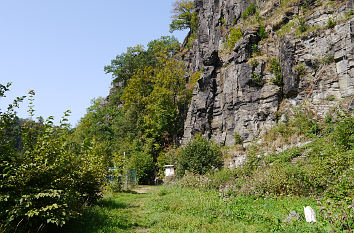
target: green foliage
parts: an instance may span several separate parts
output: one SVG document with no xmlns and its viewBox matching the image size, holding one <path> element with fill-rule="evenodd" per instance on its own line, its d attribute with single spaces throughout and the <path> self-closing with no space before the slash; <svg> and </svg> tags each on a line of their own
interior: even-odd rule
<svg viewBox="0 0 354 233">
<path fill-rule="evenodd" d="M 77 142 L 82 141 L 95 141 L 99 150 L 108 166 L 119 166 L 122 173 L 127 169 L 137 169 L 139 183 L 149 183 L 153 180 L 157 158 L 163 150 L 176 142 L 183 132 L 183 123 L 188 104 L 192 96 L 192 88 L 188 88 L 198 75 L 193 76 L 188 84 L 186 77 L 188 73 L 183 63 L 174 58 L 175 53 L 180 50 L 180 45 L 175 37 L 162 37 L 159 39 L 149 42 L 146 50 L 140 45 L 138 52 L 134 53 L 129 48 L 127 53 L 122 54 L 112 61 L 112 65 L 105 68 L 112 74 L 113 78 L 120 80 L 114 87 L 109 96 L 108 102 L 103 99 L 95 100 L 85 116 L 77 127 L 73 135 L 73 140 Z M 123 158 L 124 152 L 126 156 L 125 163 Z M 146 58 L 150 60 L 145 62 Z"/>
<path fill-rule="evenodd" d="M 262 77 L 261 75 L 256 72 L 253 72 L 252 75 L 252 83 L 256 85 L 257 86 L 261 87 L 263 86 L 265 82 Z"/>
<path fill-rule="evenodd" d="M 329 64 L 334 62 L 334 55 L 332 54 L 327 54 L 322 58 L 321 63 Z"/>
<path fill-rule="evenodd" d="M 186 45 L 188 49 L 192 48 L 192 47 L 197 35 L 196 33 L 192 33 L 192 34 L 188 39 L 187 45 Z"/>
<path fill-rule="evenodd" d="M 319 209 L 314 198 L 292 197 L 287 196 L 272 198 L 241 197 L 227 201 L 220 199 L 216 191 L 185 188 L 173 185 L 149 187 L 152 191 L 144 195 L 133 193 L 125 193 L 107 196 L 96 206 L 88 208 L 85 214 L 62 231 L 63 233 L 70 232 L 84 233 L 99 232 L 129 232 L 133 231 L 164 232 L 278 232 L 291 232 L 295 233 L 312 232 L 326 232 L 330 230 L 328 223 L 321 216 L 317 217 L 317 224 L 306 223 L 303 211 L 303 206 L 312 206 L 317 214 Z M 300 220 L 295 220 L 291 223 L 282 222 L 289 215 L 290 211 L 296 211 L 300 216 Z"/>
<path fill-rule="evenodd" d="M 128 47 L 126 53 L 122 53 L 112 60 L 110 65 L 104 67 L 104 71 L 108 74 L 112 74 L 113 82 L 116 83 L 121 83 L 123 86 L 126 85 L 127 80 L 134 74 L 135 70 L 144 68 L 146 66 L 154 64 L 156 61 L 152 56 L 152 54 L 145 52 L 142 45 L 140 45 L 133 47 Z"/>
<path fill-rule="evenodd" d="M 235 132 L 233 136 L 234 136 L 235 142 L 235 144 L 242 144 L 243 141 L 241 136 L 240 136 L 238 132 Z"/>
<path fill-rule="evenodd" d="M 308 27 L 304 18 L 299 18 L 299 20 L 298 29 L 300 33 L 304 33 L 308 28 Z"/>
<path fill-rule="evenodd" d="M 335 96 L 331 95 L 325 98 L 327 99 L 325 100 L 330 101 L 334 101 L 336 99 Z"/>
<path fill-rule="evenodd" d="M 252 56 L 256 56 L 262 54 L 260 52 L 257 44 L 252 44 L 251 48 Z"/>
<path fill-rule="evenodd" d="M 157 54 L 162 50 L 169 53 L 173 54 L 180 50 L 180 46 L 178 40 L 174 37 L 161 37 L 160 39 L 152 41 L 148 44 L 148 48 L 146 51 L 142 45 L 138 45 L 134 47 L 128 47 L 126 53 L 122 53 L 112 60 L 110 65 L 104 67 L 104 71 L 108 74 L 112 74 L 113 82 L 118 84 L 123 87 L 125 87 L 128 81 L 134 74 L 137 70 L 141 70 L 148 66 L 155 66 L 157 62 L 156 52 Z"/>
<path fill-rule="evenodd" d="M 161 152 L 161 153 L 157 159 L 157 163 L 159 171 L 158 175 L 162 180 L 164 177 L 164 166 L 167 165 L 176 165 L 177 163 L 177 161 L 178 149 L 174 148 L 167 148 L 166 151 Z"/>
<path fill-rule="evenodd" d="M 249 62 L 252 66 L 253 67 L 257 67 L 259 64 L 258 60 L 254 58 L 251 58 L 249 61 Z"/>
<path fill-rule="evenodd" d="M 226 48 L 230 51 L 234 48 L 238 40 L 242 38 L 242 34 L 243 35 L 240 27 L 235 27 L 231 29 L 226 39 Z"/>
<path fill-rule="evenodd" d="M 261 24 L 258 31 L 258 36 L 262 39 L 260 40 L 267 39 L 268 37 L 268 33 L 267 33 L 264 25 L 262 24 Z"/>
<path fill-rule="evenodd" d="M 354 14 L 354 10 L 350 10 L 346 12 L 345 13 L 345 19 L 347 20 L 351 18 Z"/>
<path fill-rule="evenodd" d="M 9 141 L 0 140 L 2 152 L 0 166 L 1 175 L 0 190 L 0 230 L 7 232 L 11 232 L 16 229 L 20 231 L 34 230 L 38 231 L 49 225 L 63 226 L 68 220 L 81 214 L 84 204 L 94 204 L 100 196 L 105 170 L 101 158 L 94 153 L 93 145 L 78 145 L 69 141 L 69 130 L 66 117 L 70 114 L 68 110 L 61 121 L 61 125 L 57 127 L 53 125 L 53 117 L 42 123 L 30 120 L 24 123 L 20 130 L 23 142 L 23 147 L 19 153 L 13 148 L 14 144 Z M 1 114 L 1 128 L 5 129 L 13 123 L 9 120 L 14 119 L 15 114 L 10 106 L 10 112 Z M 29 112 L 33 115 L 33 104 L 31 103 Z M 34 92 L 29 92 L 32 102 Z"/>
<path fill-rule="evenodd" d="M 332 28 L 334 28 L 336 24 L 335 20 L 331 19 L 333 18 L 328 18 L 327 25 L 327 27 L 331 29 Z"/>
<path fill-rule="evenodd" d="M 276 34 L 280 37 L 282 37 L 290 33 L 292 30 L 295 24 L 294 20 L 290 20 L 289 22 L 285 24 L 277 31 L 276 30 Z"/>
<path fill-rule="evenodd" d="M 224 27 L 226 26 L 226 21 L 224 17 L 222 17 L 221 20 L 221 26 Z"/>
<path fill-rule="evenodd" d="M 152 155 L 146 152 L 139 151 L 135 151 L 137 152 L 134 152 L 130 159 L 130 164 L 128 165 L 132 168 L 136 169 L 137 175 L 137 180 L 139 184 L 150 184 L 154 177 L 154 163 Z"/>
<path fill-rule="evenodd" d="M 197 32 L 196 31 L 198 27 L 198 16 L 196 11 L 195 10 L 194 1 L 188 0 L 177 0 L 174 4 L 172 19 L 173 19 L 170 25 L 170 31 L 171 33 L 177 30 L 180 30 L 189 29 L 193 32 Z"/>
<path fill-rule="evenodd" d="M 154 138 L 158 143 L 167 145 L 171 143 L 174 137 L 182 133 L 182 127 L 180 115 L 184 110 L 189 101 L 190 95 L 185 89 L 185 80 L 184 76 L 186 72 L 184 65 L 173 58 L 165 58 L 159 59 L 158 68 L 148 67 L 141 71 L 140 70 L 130 79 L 122 97 L 125 104 L 124 107 L 129 111 L 137 111 L 139 123 L 142 131 L 144 135 L 150 138 Z"/>
<path fill-rule="evenodd" d="M 354 117 L 353 117 L 346 115 L 340 115 L 335 125 L 335 130 L 333 133 L 333 139 L 336 143 L 340 147 L 345 150 L 353 150 L 354 148 Z"/>
<path fill-rule="evenodd" d="M 242 13 L 242 18 L 245 20 L 250 16 L 254 15 L 256 13 L 257 7 L 255 3 L 251 3 Z"/>
<path fill-rule="evenodd" d="M 274 78 L 271 79 L 271 82 L 279 86 L 283 85 L 283 80 L 282 76 L 280 63 L 277 58 L 272 58 L 270 61 L 270 69 L 273 74 L 274 74 Z"/>
<path fill-rule="evenodd" d="M 197 135 L 195 139 L 191 141 L 183 148 L 179 151 L 178 156 L 177 175 L 181 177 L 185 174 L 186 171 L 189 171 L 195 174 L 204 174 L 213 169 L 217 168 L 221 168 L 223 164 L 222 155 L 220 148 L 212 142 L 204 138 L 200 135 Z"/>
<path fill-rule="evenodd" d="M 303 77 L 306 75 L 306 70 L 305 66 L 301 63 L 299 64 L 295 67 L 295 71 L 298 76 Z"/>
</svg>

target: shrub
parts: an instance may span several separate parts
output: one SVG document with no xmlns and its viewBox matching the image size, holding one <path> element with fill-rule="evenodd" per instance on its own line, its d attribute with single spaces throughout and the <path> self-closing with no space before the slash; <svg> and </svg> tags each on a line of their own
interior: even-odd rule
<svg viewBox="0 0 354 233">
<path fill-rule="evenodd" d="M 234 136 L 235 142 L 235 144 L 242 144 L 243 141 L 241 136 L 240 136 L 238 132 L 235 132 L 233 136 Z"/>
<path fill-rule="evenodd" d="M 277 58 L 272 58 L 270 61 L 270 69 L 273 74 L 274 74 L 274 78 L 271 79 L 271 82 L 279 86 L 283 85 L 283 80 L 282 76 L 280 63 Z"/>
<path fill-rule="evenodd" d="M 254 58 L 251 58 L 249 61 L 249 62 L 252 66 L 253 67 L 257 67 L 259 64 L 258 60 Z"/>
<path fill-rule="evenodd" d="M 268 33 L 267 33 L 264 25 L 262 24 L 259 29 L 258 34 L 261 39 L 262 40 L 268 38 Z"/>
<path fill-rule="evenodd" d="M 328 29 L 329 27 L 330 29 L 335 27 L 336 23 L 332 18 L 328 18 L 327 25 Z"/>
<path fill-rule="evenodd" d="M 250 16 L 255 14 L 257 9 L 256 5 L 255 3 L 251 3 L 245 10 L 244 12 L 243 10 L 242 17 L 244 20 L 248 18 Z"/>
<path fill-rule="evenodd" d="M 322 58 L 321 63 L 329 64 L 334 62 L 334 55 L 332 54 L 327 54 Z"/>
<path fill-rule="evenodd" d="M 264 85 L 264 81 L 260 74 L 256 73 L 258 72 L 253 72 L 252 75 L 252 81 L 256 86 L 260 86 L 260 87 Z"/>
<path fill-rule="evenodd" d="M 0 175 L 1 179 L 0 186 L 0 231 L 11 232 L 16 230 L 20 232 L 31 231 L 39 231 L 50 225 L 62 226 L 69 220 L 79 215 L 85 205 L 95 203 L 100 196 L 105 176 L 105 170 L 101 158 L 94 154 L 94 144 L 88 145 L 77 145 L 68 141 L 69 133 L 66 122 L 67 112 L 59 127 L 54 127 L 50 117 L 45 123 L 30 121 L 25 122 L 20 129 L 22 133 L 23 147 L 21 151 L 16 152 L 11 144 L 1 139 L 0 149 L 2 150 L 0 164 Z M 6 114 L 1 114 L 0 125 L 1 130 L 7 128 L 15 114 Z M 30 108 L 32 114 L 34 108 Z"/>
<path fill-rule="evenodd" d="M 260 52 L 257 44 L 252 44 L 251 48 L 252 56 L 256 56 L 262 54 Z"/>
<path fill-rule="evenodd" d="M 151 184 L 154 178 L 154 163 L 153 158 L 150 153 L 139 151 L 135 151 L 130 159 L 130 166 L 131 168 L 136 170 L 137 182 L 140 184 Z"/>
<path fill-rule="evenodd" d="M 211 141 L 204 138 L 200 135 L 197 135 L 195 139 L 191 141 L 183 148 L 179 151 L 178 158 L 178 162 L 176 171 L 178 176 L 180 177 L 184 175 L 187 170 L 195 174 L 205 174 L 209 171 L 216 168 L 221 168 L 223 164 L 222 153 L 220 147 Z"/>
<path fill-rule="evenodd" d="M 241 39 L 243 34 L 242 33 L 241 29 L 239 27 L 235 27 L 230 30 L 229 34 L 226 39 L 226 46 L 229 51 L 231 51 L 235 46 L 238 40 Z"/>
<path fill-rule="evenodd" d="M 306 32 L 305 31 L 309 28 L 308 27 L 304 18 L 299 18 L 299 22 L 298 29 L 300 33 Z"/>
<path fill-rule="evenodd" d="M 335 129 L 332 135 L 333 140 L 335 141 L 337 145 L 338 145 L 345 150 L 350 150 L 354 149 L 354 117 L 345 115 L 344 116 L 340 116 L 335 125 Z"/>
<path fill-rule="evenodd" d="M 305 66 L 301 63 L 299 64 L 295 67 L 295 71 L 298 76 L 302 77 L 306 75 L 306 70 Z"/>
</svg>

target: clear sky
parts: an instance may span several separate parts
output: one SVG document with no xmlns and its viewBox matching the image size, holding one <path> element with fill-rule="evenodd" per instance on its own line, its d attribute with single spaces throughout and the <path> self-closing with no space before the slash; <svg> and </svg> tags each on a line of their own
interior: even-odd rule
<svg viewBox="0 0 354 233">
<path fill-rule="evenodd" d="M 165 35 L 170 35 L 169 28 L 173 0 L 53 0 L 0 0 L 0 83 L 12 82 L 11 90 L 5 99 L 0 98 L 0 108 L 3 110 L 13 97 L 25 95 L 32 89 L 36 91 L 35 102 L 36 116 L 46 117 L 53 115 L 57 122 L 68 108 L 73 112 L 69 120 L 73 127 L 85 113 L 91 99 L 101 96 L 104 97 L 108 95 L 111 82 L 111 76 L 105 74 L 103 69 L 117 55 L 125 52 L 127 47 L 139 44 L 145 45 L 150 41 Z M 27 111 L 27 103 L 25 102 L 18 111 L 18 115 L 23 118 L 28 117 Z M 184 38 L 186 32 L 173 33 L 181 42 Z"/>
</svg>

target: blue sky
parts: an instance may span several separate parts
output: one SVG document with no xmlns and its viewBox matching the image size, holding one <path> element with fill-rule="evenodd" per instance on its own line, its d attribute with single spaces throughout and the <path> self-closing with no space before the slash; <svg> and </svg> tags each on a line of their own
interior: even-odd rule
<svg viewBox="0 0 354 233">
<path fill-rule="evenodd" d="M 103 68 L 117 55 L 125 51 L 127 47 L 139 44 L 145 45 L 150 41 L 165 35 L 170 35 L 169 28 L 173 0 L 133 0 L 129 1 L 121 0 L 0 0 L 0 83 L 12 82 L 11 90 L 5 99 L 0 99 L 0 108 L 4 109 L 14 96 L 22 96 L 32 89 L 36 92 L 35 102 L 36 116 L 46 117 L 53 115 L 57 123 L 65 111 L 69 109 L 73 112 L 69 120 L 73 127 L 85 113 L 91 99 L 101 96 L 107 96 L 112 78 L 104 73 Z M 27 118 L 27 102 L 24 102 L 18 112 L 19 117 Z M 173 33 L 181 42 L 184 38 L 186 32 Z"/>
</svg>

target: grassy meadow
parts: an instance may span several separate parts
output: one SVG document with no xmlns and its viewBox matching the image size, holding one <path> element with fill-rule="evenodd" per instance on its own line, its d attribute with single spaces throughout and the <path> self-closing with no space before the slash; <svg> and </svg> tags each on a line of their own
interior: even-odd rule
<svg viewBox="0 0 354 233">
<path fill-rule="evenodd" d="M 266 198 L 241 197 L 228 201 L 221 200 L 216 191 L 209 191 L 171 186 L 156 186 L 150 192 L 141 194 L 135 192 L 108 194 L 96 205 L 87 209 L 81 217 L 65 226 L 63 232 L 91 233 L 126 232 L 292 232 L 327 232 L 331 229 L 318 214 L 317 216 L 318 223 L 307 223 L 304 217 L 303 206 L 311 205 L 316 211 L 316 201 L 306 198 L 286 197 Z M 283 221 L 293 210 L 300 214 L 300 219 L 291 223 L 287 223 Z"/>
</svg>

